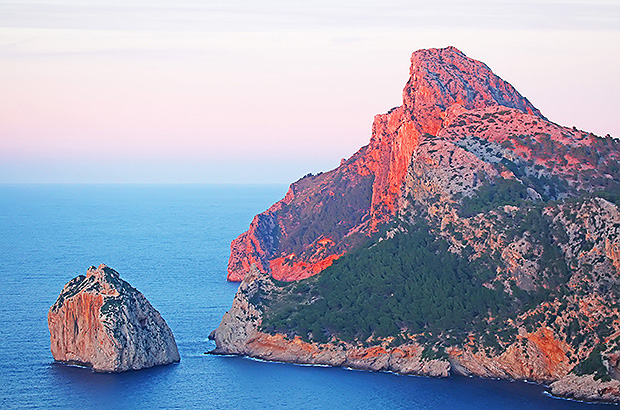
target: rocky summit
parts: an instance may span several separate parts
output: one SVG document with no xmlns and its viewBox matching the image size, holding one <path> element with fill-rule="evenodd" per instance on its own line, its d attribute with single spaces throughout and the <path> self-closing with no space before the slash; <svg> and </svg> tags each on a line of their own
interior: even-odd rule
<svg viewBox="0 0 620 410">
<path fill-rule="evenodd" d="M 179 362 L 180 358 L 173 334 L 162 317 L 139 291 L 120 278 L 119 273 L 103 264 L 96 268 L 92 265 L 88 270 L 86 276 L 81 275 L 68 282 L 64 287 L 57 300 L 48 312 L 48 322 L 50 333 L 52 355 L 58 362 L 87 366 L 98 372 L 120 372 Z"/>
<path fill-rule="evenodd" d="M 511 85 L 497 76 L 484 63 L 471 59 L 453 47 L 415 51 L 411 58 L 410 76 L 403 90 L 403 104 L 375 117 L 370 142 L 333 171 L 306 176 L 292 184 L 284 199 L 253 219 L 249 229 L 232 242 L 227 280 L 242 282 L 230 310 L 211 336 L 216 342 L 215 353 L 242 354 L 270 360 L 323 364 L 437 376 L 456 374 L 534 381 L 549 385 L 551 394 L 587 400 L 620 401 L 620 141 L 551 122 Z"/>
</svg>

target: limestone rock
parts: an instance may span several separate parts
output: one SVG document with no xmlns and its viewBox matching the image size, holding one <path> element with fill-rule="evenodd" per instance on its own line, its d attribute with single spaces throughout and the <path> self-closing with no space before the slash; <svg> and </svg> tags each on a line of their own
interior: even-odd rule
<svg viewBox="0 0 620 410">
<path fill-rule="evenodd" d="M 591 191 L 603 188 L 617 168 L 618 152 L 608 147 L 609 143 L 584 132 L 552 123 L 510 84 L 497 76 L 483 63 L 470 58 L 453 47 L 419 50 L 412 54 L 409 79 L 404 88 L 402 105 L 375 116 L 369 143 L 335 169 L 315 175 L 309 174 L 292 184 L 285 198 L 254 218 L 248 230 L 232 242 L 227 279 L 240 282 L 252 264 L 279 280 L 292 281 L 314 276 L 361 242 L 360 236 L 370 233 L 403 210 L 403 204 L 412 192 L 417 200 L 422 196 L 452 198 L 471 195 L 479 186 L 500 174 L 507 179 L 515 179 L 515 174 L 499 165 L 508 161 L 527 165 L 527 173 L 548 179 L 560 176 L 566 180 L 573 191 L 584 189 Z M 408 188 L 412 173 L 421 189 L 411 192 Z M 542 193 L 531 189 L 527 192 L 536 200 Z"/>
<path fill-rule="evenodd" d="M 51 349 L 54 359 L 60 362 L 87 366 L 98 372 L 118 372 L 140 369 L 177 362 L 180 358 L 173 334 L 162 317 L 139 291 L 120 278 L 118 272 L 102 264 L 97 268 L 90 266 L 86 276 L 81 275 L 68 282 L 64 287 L 57 300 L 48 312 L 48 324 L 50 332 Z"/>
<path fill-rule="evenodd" d="M 238 354 L 251 355 L 251 353 L 247 348 L 247 342 L 253 339 L 257 335 L 260 322 L 261 314 L 249 301 L 256 292 L 261 283 L 261 278 L 265 276 L 255 265 L 252 265 L 249 272 L 244 278 L 239 287 L 235 296 L 231 309 L 225 313 L 218 328 L 212 331 L 208 338 L 216 341 L 216 349 L 211 353 L 218 354 Z"/>
<path fill-rule="evenodd" d="M 550 385 L 551 393 L 556 396 L 573 398 L 578 400 L 591 401 L 595 401 L 620 402 L 620 381 L 613 379 L 609 381 L 596 380 L 593 374 L 581 376 L 570 374 Z"/>
<path fill-rule="evenodd" d="M 620 141 L 553 123 L 512 87 L 493 73 L 484 63 L 469 58 L 457 49 L 451 47 L 413 52 L 409 79 L 404 88 L 402 105 L 374 117 L 370 142 L 334 170 L 301 178 L 292 184 L 285 198 L 254 218 L 248 230 L 232 242 L 227 280 L 243 281 L 231 308 L 213 334 L 217 353 L 241 354 L 265 359 L 439 376 L 449 373 L 552 383 L 553 394 L 589 400 L 620 401 L 620 322 L 620 164 Z M 308 307 L 328 294 L 318 284 L 324 271 L 334 262 L 348 264 L 346 255 L 395 236 L 420 223 L 451 253 L 482 269 L 472 278 L 480 288 L 494 289 L 498 311 L 469 317 L 467 325 L 427 323 L 425 319 L 404 321 L 402 316 L 417 302 L 375 298 L 383 322 L 401 316 L 392 323 L 401 333 L 377 337 L 379 326 L 346 336 L 338 324 L 321 322 L 324 307 Z M 370 287 L 393 286 L 371 257 L 359 260 L 349 272 L 363 271 L 366 263 L 376 280 Z M 301 329 L 292 319 L 285 328 L 282 319 L 299 311 L 287 308 L 298 303 L 302 309 L 317 309 L 306 321 L 312 320 L 313 330 Z M 349 275 L 339 289 L 347 303 L 358 295 L 345 294 L 356 278 Z M 287 288 L 273 281 L 297 281 L 312 277 L 303 286 Z M 464 298 L 458 301 L 470 313 L 477 303 Z M 349 312 L 332 297 L 329 308 Z M 288 295 L 296 296 L 286 303 L 270 303 Z M 364 299 L 357 299 L 353 306 L 362 306 Z"/>
</svg>

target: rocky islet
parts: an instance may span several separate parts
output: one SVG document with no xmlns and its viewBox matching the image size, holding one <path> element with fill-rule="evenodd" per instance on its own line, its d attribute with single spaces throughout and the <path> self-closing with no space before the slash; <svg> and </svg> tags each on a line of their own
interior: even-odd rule
<svg viewBox="0 0 620 410">
<path fill-rule="evenodd" d="M 119 273 L 103 264 L 98 267 L 91 266 L 88 270 L 86 276 L 81 275 L 69 281 L 64 287 L 57 300 L 48 312 L 48 324 L 50 332 L 51 350 L 55 360 L 63 363 L 87 366 L 98 372 L 120 372 L 145 368 L 179 362 L 180 358 L 173 333 L 159 313 L 139 291 L 120 278 Z"/>
</svg>

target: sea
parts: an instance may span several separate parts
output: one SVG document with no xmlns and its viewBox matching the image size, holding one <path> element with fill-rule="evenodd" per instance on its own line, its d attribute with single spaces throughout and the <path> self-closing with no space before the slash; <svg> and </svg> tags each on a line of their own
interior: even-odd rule
<svg viewBox="0 0 620 410">
<path fill-rule="evenodd" d="M 208 355 L 214 344 L 207 338 L 231 304 L 238 284 L 226 282 L 226 267 L 232 240 L 248 228 L 253 216 L 284 196 L 287 187 L 281 185 L 34 185 L 0 185 L 0 408 L 5 409 L 37 408 L 44 409 L 459 409 L 611 409 L 611 405 L 581 403 L 550 397 L 543 386 L 523 382 L 461 377 L 441 379 L 259 361 L 242 357 Z M 65 283 L 101 262 L 117 270 L 125 280 L 141 291 L 165 319 L 175 335 L 181 357 L 178 364 L 116 374 L 95 373 L 88 369 L 55 363 L 51 354 L 46 315 Z"/>
</svg>

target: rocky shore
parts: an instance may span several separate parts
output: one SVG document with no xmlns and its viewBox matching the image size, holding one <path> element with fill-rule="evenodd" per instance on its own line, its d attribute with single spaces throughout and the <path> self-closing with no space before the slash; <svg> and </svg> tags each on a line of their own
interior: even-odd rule
<svg viewBox="0 0 620 410">
<path fill-rule="evenodd" d="M 267 277 L 254 266 L 242 282 L 234 299 L 232 308 L 225 314 L 219 327 L 212 332 L 208 338 L 216 341 L 216 349 L 209 353 L 243 355 L 265 360 L 304 364 L 325 365 L 375 371 L 390 371 L 402 374 L 410 374 L 439 377 L 449 377 L 450 364 L 447 360 L 423 359 L 423 347 L 415 344 L 387 350 L 378 346 L 368 348 L 353 346 L 347 343 L 331 344 L 319 344 L 306 342 L 297 337 L 291 339 L 281 334 L 271 335 L 260 331 L 261 314 L 249 301 Z"/>
<path fill-rule="evenodd" d="M 593 375 L 579 376 L 571 373 L 565 344 L 555 339 L 549 329 L 542 329 L 530 334 L 526 334 L 501 354 L 495 356 L 479 351 L 475 353 L 471 347 L 447 349 L 443 352 L 435 352 L 418 343 L 412 343 L 391 347 L 380 344 L 363 347 L 340 341 L 321 344 L 304 341 L 297 336 L 292 338 L 281 334 L 269 334 L 261 331 L 262 315 L 250 300 L 259 292 L 268 292 L 273 283 L 269 276 L 253 266 L 240 285 L 230 310 L 226 312 L 220 324 L 208 337 L 216 342 L 216 348 L 209 353 L 219 355 L 240 355 L 264 360 L 300 364 L 323 365 L 373 371 L 388 371 L 400 374 L 436 377 L 448 377 L 458 375 L 528 381 L 547 385 L 551 394 L 560 397 L 586 401 L 620 402 L 620 381 L 613 379 L 608 381 L 596 380 Z"/>
</svg>

